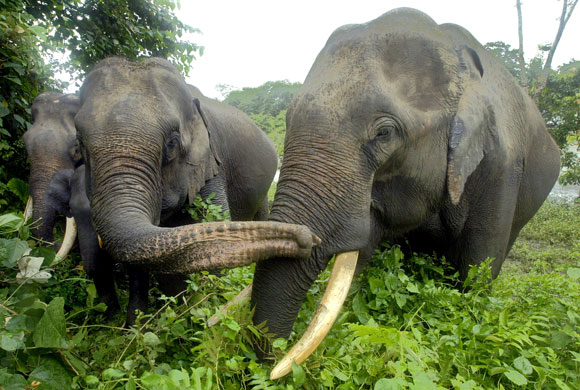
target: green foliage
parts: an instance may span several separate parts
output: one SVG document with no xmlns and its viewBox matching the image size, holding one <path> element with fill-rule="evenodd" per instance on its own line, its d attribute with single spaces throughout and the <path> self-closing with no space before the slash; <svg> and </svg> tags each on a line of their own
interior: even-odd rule
<svg viewBox="0 0 580 390">
<path fill-rule="evenodd" d="M 521 68 L 519 61 L 519 53 L 518 49 L 512 47 L 508 44 L 501 41 L 497 41 L 493 42 L 489 42 L 484 45 L 485 49 L 489 51 L 505 65 L 507 69 L 519 83 L 520 80 Z M 527 75 L 528 82 L 531 84 L 535 81 L 539 79 L 542 69 L 544 60 L 543 56 L 547 49 L 545 48 L 539 48 L 540 52 L 525 65 L 525 71 Z"/>
<path fill-rule="evenodd" d="M 301 87 L 301 83 L 291 83 L 286 80 L 282 81 L 274 81 L 268 82 L 257 88 L 244 88 L 241 90 L 230 90 L 227 95 L 224 101 L 238 108 L 248 114 L 258 127 L 262 128 L 274 143 L 279 156 L 283 156 L 284 141 L 286 130 L 286 111 L 295 94 Z M 222 87 L 227 90 L 227 86 Z"/>
<path fill-rule="evenodd" d="M 221 205 L 213 204 L 213 200 L 217 193 L 211 193 L 207 198 L 203 199 L 201 195 L 198 194 L 191 205 L 186 205 L 185 209 L 196 222 L 213 222 L 225 220 L 230 220 L 230 214 L 228 209 L 224 211 Z"/>
<path fill-rule="evenodd" d="M 0 210 L 7 211 L 20 209 L 24 206 L 20 198 L 7 188 L 9 179 L 16 178 L 27 182 L 28 167 L 22 136 L 32 122 L 30 108 L 34 99 L 39 93 L 49 90 L 62 90 L 67 85 L 56 80 L 55 73 L 60 71 L 73 75 L 80 79 L 89 68 L 99 60 L 112 55 L 120 55 L 132 59 L 152 55 L 166 57 L 187 74 L 197 53 L 202 54 L 203 48 L 185 39 L 184 35 L 198 31 L 178 21 L 174 13 L 177 0 L 140 0 L 128 1 L 114 0 L 64 1 L 0 0 Z"/>
<path fill-rule="evenodd" d="M 276 150 L 279 156 L 283 156 L 284 146 L 284 142 L 286 131 L 286 108 L 274 116 L 262 113 L 258 114 L 250 113 L 249 116 L 256 124 L 259 127 L 266 133 L 273 142 L 276 148 Z"/>
<path fill-rule="evenodd" d="M 580 62 L 574 61 L 562 66 L 558 72 L 553 72 L 549 78 L 546 86 L 539 97 L 538 105 L 549 129 L 562 151 L 562 165 L 565 169 L 560 178 L 561 184 L 580 184 L 580 160 L 578 154 L 578 148 L 580 144 Z"/>
<path fill-rule="evenodd" d="M 8 180 L 15 177 L 25 178 L 23 172 L 27 172 L 26 155 L 21 137 L 30 124 L 30 107 L 34 98 L 44 90 L 57 87 L 58 83 L 53 80 L 53 70 L 45 64 L 41 52 L 38 48 L 46 39 L 47 30 L 41 26 L 37 25 L 33 17 L 22 10 L 23 6 L 22 1 L 14 0 L 0 0 L 0 200 L 0 209 L 14 209 L 22 206 L 18 200 L 7 187 Z"/>
<path fill-rule="evenodd" d="M 242 90 L 230 91 L 224 101 L 227 103 L 236 107 L 248 114 L 267 114 L 274 117 L 287 108 L 296 92 L 300 89 L 301 83 L 291 83 L 286 80 L 282 81 L 273 81 L 267 82 L 259 87 L 253 88 L 243 88 Z"/>
<path fill-rule="evenodd" d="M 3 242 L 20 240 L 26 226 L 16 214 L 0 216 L 3 241 L 0 245 L 0 352 L 0 383 L 7 389 L 37 388 L 82 389 L 372 389 L 458 389 L 580 389 L 580 255 L 569 248 L 568 262 L 545 267 L 541 258 L 535 259 L 537 265 L 521 273 L 521 261 L 510 261 L 495 282 L 490 282 L 489 261 L 470 270 L 466 291 L 456 290 L 457 278 L 446 262 L 433 256 L 417 255 L 405 256 L 398 247 L 386 247 L 377 252 L 372 263 L 355 281 L 343 310 L 326 339 L 305 363 L 293 366 L 291 374 L 277 381 L 269 380 L 270 363 L 258 362 L 252 347 L 256 340 L 270 337 L 259 327 L 252 324 L 248 301 L 232 307 L 214 328 L 206 328 L 205 321 L 252 280 L 252 266 L 224 271 L 219 277 L 205 273 L 192 275 L 186 291 L 176 297 L 159 296 L 153 303 L 152 314 L 139 317 L 137 326 L 130 329 L 103 323 L 94 286 L 78 275 L 78 270 L 59 265 L 55 270 L 54 280 L 46 284 L 15 282 L 13 262 L 5 262 L 8 251 Z M 547 203 L 523 230 L 520 241 L 536 243 L 534 248 L 578 241 L 577 221 L 579 206 Z M 271 340 L 277 357 L 281 357 L 303 332 L 311 318 L 328 280 L 330 272 L 324 271 L 311 287 L 294 328 L 296 333 L 291 340 Z"/>
<path fill-rule="evenodd" d="M 95 0 L 82 1 L 76 0 L 64 2 L 53 0 L 42 2 L 24 0 L 25 10 L 35 19 L 36 23 L 51 34 L 51 39 L 42 43 L 46 49 L 70 54 L 70 60 L 63 67 L 66 72 L 81 74 L 89 70 L 92 65 L 102 59 L 112 55 L 123 56 L 133 60 L 143 56 L 158 56 L 167 58 L 187 74 L 191 68 L 191 64 L 197 52 L 202 53 L 204 49 L 184 39 L 184 35 L 199 31 L 181 22 L 174 14 L 178 2 L 171 0 L 138 0 L 134 1 L 112 0 L 105 1 Z"/>
</svg>

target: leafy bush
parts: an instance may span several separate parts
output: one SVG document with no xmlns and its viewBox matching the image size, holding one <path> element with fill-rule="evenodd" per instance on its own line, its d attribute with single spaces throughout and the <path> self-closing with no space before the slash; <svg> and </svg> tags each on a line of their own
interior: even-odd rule
<svg viewBox="0 0 580 390">
<path fill-rule="evenodd" d="M 157 297 L 150 315 L 139 316 L 137 327 L 127 329 L 118 323 L 104 324 L 92 283 L 83 277 L 83 271 L 61 261 L 46 284 L 15 282 L 14 246 L 22 250 L 36 243 L 25 241 L 27 228 L 18 215 L 0 217 L 3 235 L 0 245 L 0 362 L 0 383 L 7 389 L 167 389 L 461 389 L 580 389 L 580 257 L 568 253 L 568 263 L 531 267 L 528 273 L 520 272 L 515 260 L 490 284 L 489 261 L 471 270 L 465 291 L 456 290 L 457 279 L 444 260 L 417 254 L 405 257 L 399 247 L 387 247 L 377 253 L 372 263 L 355 281 L 346 304 L 327 338 L 302 366 L 294 365 L 292 374 L 277 381 L 269 381 L 270 363 L 258 362 L 252 348 L 255 338 L 270 337 L 251 323 L 251 312 L 247 303 L 232 308 L 214 328 L 206 328 L 205 321 L 224 303 L 235 296 L 252 278 L 252 266 L 225 271 L 218 277 L 205 273 L 192 275 L 187 291 L 176 297 Z M 548 203 L 522 233 L 523 237 L 541 238 L 538 232 L 553 229 L 553 237 L 575 237 L 576 232 L 567 232 L 562 222 L 570 212 L 577 218 L 576 207 Z M 330 273 L 325 270 L 312 286 L 296 322 L 291 340 L 272 340 L 276 356 L 280 358 L 303 332 L 312 316 Z"/>
</svg>

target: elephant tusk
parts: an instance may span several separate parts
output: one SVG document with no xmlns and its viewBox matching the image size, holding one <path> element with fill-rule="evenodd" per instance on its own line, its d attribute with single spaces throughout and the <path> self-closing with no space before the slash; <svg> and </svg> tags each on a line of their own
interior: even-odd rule
<svg viewBox="0 0 580 390">
<path fill-rule="evenodd" d="M 74 218 L 71 217 L 66 219 L 66 226 L 65 235 L 61 247 L 57 253 L 57 257 L 53 263 L 56 264 L 61 261 L 67 256 L 71 249 L 73 245 L 77 235 L 77 227 L 76 222 Z"/>
<path fill-rule="evenodd" d="M 103 248 L 103 243 L 101 238 L 100 235 L 97 235 L 97 237 L 99 248 L 103 249 L 101 248 Z"/>
<path fill-rule="evenodd" d="M 245 299 L 250 297 L 252 292 L 252 288 L 253 284 L 249 283 L 236 297 L 229 301 L 220 309 L 219 313 L 225 314 L 227 312 L 228 308 L 243 301 Z M 206 323 L 208 327 L 211 327 L 218 324 L 221 320 L 221 316 L 217 313 L 208 319 Z"/>
<path fill-rule="evenodd" d="M 33 213 L 33 200 L 31 196 L 29 196 L 27 202 L 24 212 L 24 220 L 25 222 L 32 217 Z"/>
<path fill-rule="evenodd" d="M 355 270 L 358 257 L 358 251 L 347 252 L 337 255 L 327 288 L 314 317 L 303 336 L 298 342 L 274 368 L 270 375 L 270 380 L 278 379 L 292 371 L 292 362 L 300 364 L 307 359 L 322 341 L 332 326 L 337 317 L 346 297 L 351 285 Z"/>
</svg>

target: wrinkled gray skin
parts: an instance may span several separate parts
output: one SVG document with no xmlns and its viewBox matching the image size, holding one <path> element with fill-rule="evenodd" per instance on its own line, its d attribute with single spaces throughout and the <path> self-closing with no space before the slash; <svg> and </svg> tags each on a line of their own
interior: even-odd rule
<svg viewBox="0 0 580 390">
<path fill-rule="evenodd" d="M 90 213 L 90 204 L 85 192 L 85 168 L 83 164 L 75 169 L 64 169 L 55 173 L 50 182 L 46 192 L 46 202 L 57 211 L 68 217 L 74 217 L 77 225 L 77 234 L 79 249 L 84 269 L 89 277 L 93 279 L 100 300 L 107 305 L 106 317 L 110 318 L 119 311 L 119 305 L 114 283 L 113 272 L 113 261 L 109 254 L 99 247 L 97 235 L 92 223 Z M 131 295 L 130 302 L 134 301 L 137 297 L 133 291 Z"/>
<path fill-rule="evenodd" d="M 212 267 L 212 251 L 220 252 L 223 248 L 217 244 L 193 260 L 188 260 L 200 247 L 188 248 L 202 232 L 190 234 L 191 220 L 180 210 L 200 192 L 203 196 L 216 192 L 214 201 L 230 212 L 231 220 L 266 220 L 268 213 L 267 191 L 277 168 L 277 157 L 273 144 L 245 114 L 231 106 L 204 97 L 199 90 L 186 84 L 177 70 L 165 60 L 151 59 L 136 64 L 120 58 L 110 58 L 99 63 L 88 75 L 80 91 L 81 107 L 75 119 L 81 151 L 86 168 L 86 192 L 90 201 L 92 219 L 106 249 L 120 262 L 140 270 L 146 275 L 148 271 L 169 274 L 159 282 L 168 289 L 177 286 L 182 278 L 173 275 Z M 172 250 L 187 247 L 176 255 Z"/>
<path fill-rule="evenodd" d="M 56 210 L 46 203 L 45 196 L 51 177 L 58 171 L 64 169 L 70 169 L 74 168 L 76 133 L 74 122 L 74 118 L 79 108 L 79 98 L 75 95 L 65 95 L 55 92 L 45 92 L 36 97 L 31 108 L 33 124 L 23 136 L 30 163 L 29 193 L 33 200 L 33 210 L 32 221 L 38 221 L 33 230 L 33 235 L 47 242 L 53 242 L 53 232 L 56 216 Z"/>
<path fill-rule="evenodd" d="M 270 331 L 281 337 L 288 337 L 308 288 L 335 253 L 360 250 L 360 261 L 364 264 L 381 241 L 407 238 L 411 249 L 446 256 L 464 279 L 470 265 L 479 264 L 488 257 L 493 257 L 492 272 L 495 277 L 520 230 L 540 207 L 556 180 L 559 170 L 559 151 L 546 129 L 539 111 L 523 89 L 516 84 L 511 74 L 462 27 L 449 24 L 439 25 L 420 11 L 404 8 L 391 11 L 366 24 L 344 26 L 333 33 L 313 65 L 301 89 L 288 110 L 284 157 L 270 220 L 303 224 L 322 239 L 322 244 L 314 248 L 308 261 L 278 259 L 257 264 L 253 284 L 252 304 L 255 308 L 254 323 L 265 322 Z"/>
</svg>

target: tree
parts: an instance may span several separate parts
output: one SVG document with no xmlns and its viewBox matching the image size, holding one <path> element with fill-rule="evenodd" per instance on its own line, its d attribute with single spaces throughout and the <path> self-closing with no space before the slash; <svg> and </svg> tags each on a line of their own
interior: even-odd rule
<svg viewBox="0 0 580 390">
<path fill-rule="evenodd" d="M 30 123 L 30 107 L 34 98 L 41 92 L 66 87 L 55 79 L 55 72 L 59 70 L 74 74 L 79 80 L 95 62 L 112 55 L 119 55 L 132 59 L 153 55 L 166 57 L 187 74 L 197 53 L 202 54 L 203 48 L 183 38 L 185 34 L 197 31 L 179 21 L 173 13 L 177 4 L 176 0 L 19 0 L 0 0 L 0 199 L 10 204 L 16 200 L 6 198 L 11 196 L 7 184 L 10 178 L 26 179 L 28 168 L 25 160 L 26 156 L 21 138 Z M 63 57 L 67 58 L 64 62 L 57 60 Z"/>
<path fill-rule="evenodd" d="M 291 83 L 287 80 L 282 81 L 270 81 L 256 88 L 244 88 L 241 90 L 230 90 L 224 101 L 238 108 L 248 114 L 257 125 L 264 130 L 274 143 L 279 156 L 283 155 L 283 147 L 286 129 L 285 119 L 286 115 L 286 110 L 294 96 L 301 86 L 301 83 Z"/>
<path fill-rule="evenodd" d="M 548 53 L 538 80 L 533 87 L 535 97 L 539 98 L 548 80 L 551 69 L 553 57 L 566 26 L 579 0 L 562 0 L 562 9 L 559 21 L 559 26 L 552 44 L 546 47 Z M 516 5 L 518 16 L 518 22 L 519 42 L 520 46 L 519 51 L 519 61 L 523 68 L 524 61 L 523 52 L 523 38 L 522 21 L 521 4 L 520 0 L 516 0 Z M 528 81 L 525 76 L 521 79 L 522 86 L 527 87 L 528 85 Z"/>
<path fill-rule="evenodd" d="M 518 50 L 514 49 L 510 45 L 501 41 L 496 41 L 494 42 L 489 42 L 484 45 L 484 47 L 502 61 L 510 73 L 517 79 L 519 80 L 522 67 L 520 61 L 519 63 Z M 525 70 L 525 64 L 524 67 Z"/>
<path fill-rule="evenodd" d="M 549 129 L 562 151 L 562 166 L 565 168 L 559 179 L 562 184 L 580 184 L 580 159 L 578 155 L 580 144 L 580 61 L 573 61 L 560 67 L 558 72 L 552 72 L 538 100 L 538 105 Z"/>
<path fill-rule="evenodd" d="M 227 103 L 237 107 L 248 114 L 258 114 L 262 113 L 277 116 L 283 110 L 287 108 L 294 95 L 302 85 L 299 83 L 291 83 L 287 80 L 281 81 L 270 81 L 256 88 L 244 88 L 240 90 L 230 92 L 224 101 Z"/>
</svg>

